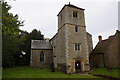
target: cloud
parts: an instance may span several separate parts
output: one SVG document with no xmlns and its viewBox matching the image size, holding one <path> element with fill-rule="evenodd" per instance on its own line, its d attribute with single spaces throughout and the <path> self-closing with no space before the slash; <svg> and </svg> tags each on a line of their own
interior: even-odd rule
<svg viewBox="0 0 120 80">
<path fill-rule="evenodd" d="M 30 32 L 32 30 L 36 28 L 37 29 L 41 31 L 45 36 L 50 38 L 55 35 L 55 34 L 57 31 L 57 15 L 59 11 L 60 11 L 65 4 L 68 4 L 69 1 L 70 3 L 82 8 L 85 8 L 85 18 L 87 30 L 89 32 L 93 35 L 93 39 L 94 47 L 98 41 L 97 37 L 98 35 L 102 35 L 104 39 L 111 35 L 115 33 L 116 29 L 118 29 L 118 5 L 117 1 L 119 0 L 100 0 L 100 2 L 92 1 L 94 2 L 86 2 L 89 0 L 82 1 L 84 0 L 68 0 L 70 1 L 62 0 L 28 0 L 17 0 L 15 1 L 9 1 L 9 5 L 10 3 L 12 7 L 13 8 L 9 11 L 15 14 L 19 14 L 20 18 L 20 19 L 25 20 L 25 26 L 23 27 L 21 27 L 21 29 L 26 30 Z"/>
</svg>

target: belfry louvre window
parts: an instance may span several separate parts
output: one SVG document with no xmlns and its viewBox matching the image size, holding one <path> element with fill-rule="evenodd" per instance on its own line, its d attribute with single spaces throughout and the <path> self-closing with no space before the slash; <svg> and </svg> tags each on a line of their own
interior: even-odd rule
<svg viewBox="0 0 120 80">
<path fill-rule="evenodd" d="M 75 51 L 76 50 L 80 50 L 81 46 L 81 45 L 76 43 L 77 44 L 74 44 Z"/>
<path fill-rule="evenodd" d="M 42 51 L 40 54 L 40 61 L 44 61 L 44 53 Z"/>
<path fill-rule="evenodd" d="M 78 16 L 78 12 L 76 11 L 73 12 L 73 17 L 77 18 Z"/>
</svg>

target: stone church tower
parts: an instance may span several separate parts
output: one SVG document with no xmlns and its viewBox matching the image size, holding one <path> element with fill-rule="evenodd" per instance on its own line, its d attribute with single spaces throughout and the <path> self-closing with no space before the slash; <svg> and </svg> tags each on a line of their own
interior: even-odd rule
<svg viewBox="0 0 120 80">
<path fill-rule="evenodd" d="M 92 49 L 92 35 L 87 32 L 86 31 L 85 20 L 84 13 L 84 9 L 80 8 L 70 4 L 66 4 L 58 14 L 58 31 L 55 36 L 48 41 L 42 41 L 32 40 L 31 47 L 31 67 L 35 67 L 35 65 L 39 67 L 43 67 L 48 66 L 53 62 L 54 63 L 54 67 L 69 74 L 73 73 L 89 71 L 90 67 L 89 66 L 89 54 L 91 53 Z"/>
<path fill-rule="evenodd" d="M 53 60 L 56 68 L 61 69 L 66 69 L 62 71 L 66 71 L 68 73 L 75 73 L 81 71 L 81 72 L 88 71 L 89 71 L 89 54 L 92 50 L 92 36 L 88 33 L 86 31 L 85 20 L 84 13 L 84 9 L 80 8 L 70 4 L 64 6 L 57 16 L 58 16 L 58 32 L 53 38 L 51 41 L 53 46 L 53 56 L 54 54 Z"/>
</svg>

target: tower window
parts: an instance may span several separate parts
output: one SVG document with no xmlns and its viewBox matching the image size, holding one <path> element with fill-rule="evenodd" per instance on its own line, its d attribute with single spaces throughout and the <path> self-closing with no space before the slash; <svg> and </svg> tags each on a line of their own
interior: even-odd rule
<svg viewBox="0 0 120 80">
<path fill-rule="evenodd" d="M 44 61 L 44 53 L 42 51 L 40 54 L 40 61 Z"/>
<path fill-rule="evenodd" d="M 62 15 L 61 13 L 60 18 L 62 21 Z"/>
<path fill-rule="evenodd" d="M 75 44 L 75 50 L 77 50 L 77 44 Z"/>
<path fill-rule="evenodd" d="M 75 26 L 75 32 L 78 32 L 78 26 Z"/>
<path fill-rule="evenodd" d="M 76 43 L 75 45 L 74 43 L 75 50 L 80 50 L 81 45 Z"/>
<path fill-rule="evenodd" d="M 74 11 L 73 13 L 73 17 L 77 18 L 78 16 L 78 12 Z"/>
</svg>

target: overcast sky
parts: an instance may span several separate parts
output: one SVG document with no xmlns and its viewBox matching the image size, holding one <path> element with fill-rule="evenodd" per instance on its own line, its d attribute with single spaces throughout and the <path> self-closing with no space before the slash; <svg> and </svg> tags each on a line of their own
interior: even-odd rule
<svg viewBox="0 0 120 80">
<path fill-rule="evenodd" d="M 86 23 L 87 31 L 88 32 L 92 34 L 93 42 L 94 47 L 97 44 L 98 40 L 98 36 L 101 35 L 103 36 L 103 39 L 107 39 L 110 35 L 114 35 L 116 31 L 118 28 L 118 0 L 19 0 L 13 1 L 11 0 L 8 1 L 12 8 L 10 11 L 11 12 L 14 14 L 19 14 L 20 20 L 25 20 L 24 24 L 26 24 L 20 29 L 30 32 L 34 29 L 40 30 L 44 35 L 46 38 L 50 38 L 54 36 L 57 32 L 58 26 L 57 21 L 58 23 L 57 16 L 57 15 L 64 5 L 69 3 L 69 2 L 74 5 L 85 9 L 85 19 Z"/>
</svg>

